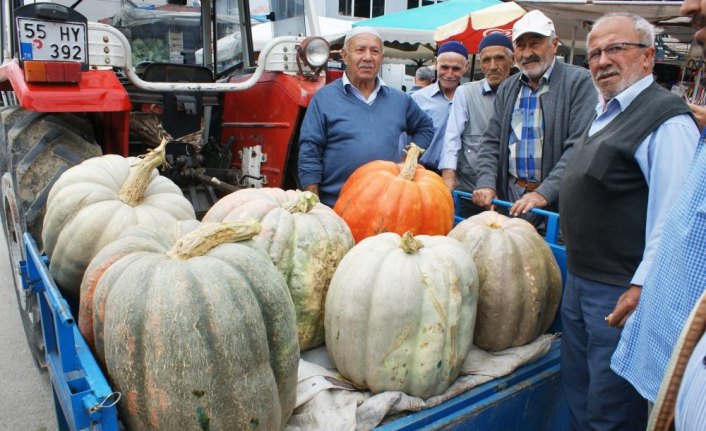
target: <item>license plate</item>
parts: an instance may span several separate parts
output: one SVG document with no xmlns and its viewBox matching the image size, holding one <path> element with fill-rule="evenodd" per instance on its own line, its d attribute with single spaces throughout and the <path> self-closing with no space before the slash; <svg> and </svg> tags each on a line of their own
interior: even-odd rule
<svg viewBox="0 0 706 431">
<path fill-rule="evenodd" d="M 21 60 L 60 61 L 73 61 L 87 64 L 87 35 L 85 23 L 75 22 L 61 22 L 47 21 L 18 17 L 17 21 Z"/>
</svg>

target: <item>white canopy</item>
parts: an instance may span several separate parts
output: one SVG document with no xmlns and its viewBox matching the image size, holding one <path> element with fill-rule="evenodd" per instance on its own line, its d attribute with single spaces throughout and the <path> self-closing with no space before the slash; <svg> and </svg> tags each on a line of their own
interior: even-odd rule
<svg viewBox="0 0 706 431">
<path fill-rule="evenodd" d="M 679 10 L 682 2 L 670 1 L 620 1 L 598 0 L 565 0 L 561 1 L 549 0 L 514 0 L 527 11 L 535 9 L 539 10 L 553 20 L 557 34 L 564 45 L 571 47 L 573 40 L 575 49 L 584 51 L 587 34 L 593 22 L 602 15 L 613 12 L 631 12 L 641 16 L 680 42 L 690 42 L 693 31 L 688 25 L 688 19 L 681 17 Z"/>
</svg>

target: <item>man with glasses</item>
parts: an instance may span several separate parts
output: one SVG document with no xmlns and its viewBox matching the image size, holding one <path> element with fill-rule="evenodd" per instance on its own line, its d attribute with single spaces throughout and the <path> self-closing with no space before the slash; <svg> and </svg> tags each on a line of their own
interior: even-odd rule
<svg viewBox="0 0 706 431">
<path fill-rule="evenodd" d="M 525 215 L 532 207 L 554 207 L 559 195 L 559 183 L 573 146 L 577 142 L 588 125 L 597 99 L 588 70 L 555 60 L 558 41 L 552 21 L 538 10 L 526 14 L 514 24 L 512 35 L 515 62 L 521 71 L 505 80 L 498 89 L 493 113 L 480 143 L 477 166 L 478 175 L 473 194 L 473 204 L 486 208 L 490 208 L 494 197 L 515 202 L 509 212 L 513 215 Z"/>
<path fill-rule="evenodd" d="M 655 53 L 653 28 L 646 20 L 634 14 L 618 13 L 604 16 L 595 22 L 587 40 L 587 56 L 592 77 L 600 96 L 593 121 L 581 140 L 576 144 L 572 158 L 568 161 L 561 184 L 559 202 L 563 237 L 566 244 L 568 272 L 561 309 L 563 329 L 562 348 L 562 379 L 570 410 L 573 430 L 645 430 L 648 404 L 630 384 L 610 369 L 610 361 L 621 335 L 622 328 L 636 306 L 656 249 L 660 241 L 668 210 L 681 190 L 698 141 L 699 131 L 686 103 L 654 82 L 652 73 Z M 636 357 L 636 367 L 645 358 Z"/>
</svg>

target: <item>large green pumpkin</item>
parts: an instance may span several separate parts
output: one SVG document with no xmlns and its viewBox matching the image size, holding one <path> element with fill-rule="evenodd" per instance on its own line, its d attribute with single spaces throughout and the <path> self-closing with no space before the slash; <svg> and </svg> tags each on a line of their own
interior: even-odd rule
<svg viewBox="0 0 706 431">
<path fill-rule="evenodd" d="M 120 253 L 118 243 L 131 250 L 112 263 L 98 279 L 93 300 L 93 326 L 97 356 L 104 365 L 114 388 L 123 395 L 118 408 L 122 419 L 130 430 L 278 430 L 284 427 L 295 405 L 299 352 L 294 308 L 284 280 L 264 252 L 251 241 L 231 243 L 254 235 L 259 229 L 258 223 L 219 223 L 203 225 L 175 242 L 172 233 L 189 227 L 151 232 L 147 226 L 137 226 L 109 246 L 112 252 Z M 134 243 L 142 243 L 143 252 Z"/>
<path fill-rule="evenodd" d="M 353 237 L 346 223 L 330 208 L 320 203 L 317 196 L 312 193 L 274 188 L 243 189 L 225 196 L 214 205 L 203 218 L 204 222 L 257 220 L 262 224 L 262 231 L 253 239 L 265 248 L 275 265 L 287 281 L 297 314 L 300 348 L 304 350 L 324 344 L 324 308 L 326 295 L 331 278 L 339 262 L 353 245 Z"/>
<path fill-rule="evenodd" d="M 497 351 L 531 342 L 548 329 L 555 316 L 560 301 L 562 285 L 560 269 L 548 245 L 531 224 L 521 218 L 510 218 L 492 211 L 487 211 L 460 222 L 448 235 L 460 241 L 473 258 L 479 275 L 480 287 L 474 342 L 477 347 L 490 351 Z"/>
<path fill-rule="evenodd" d="M 402 237 L 394 233 L 385 233 L 364 239 L 349 252 L 340 263 L 331 282 L 326 302 L 325 320 L 326 344 L 329 355 L 339 372 L 354 383 L 375 393 L 388 390 L 399 390 L 411 395 L 426 398 L 443 392 L 456 379 L 472 341 L 478 290 L 478 278 L 473 262 L 458 241 L 442 236 L 412 236 L 409 232 Z"/>
<path fill-rule="evenodd" d="M 51 188 L 47 200 L 47 210 L 43 221 L 42 238 L 46 253 L 50 258 L 50 273 L 69 299 L 79 298 L 80 286 L 85 269 L 95 254 L 128 227 L 138 224 L 148 224 L 157 225 L 176 220 L 195 219 L 194 209 L 178 187 L 169 179 L 160 175 L 155 168 L 164 162 L 164 143 L 142 160 L 133 157 L 127 158 L 116 155 L 107 155 L 89 159 L 65 171 Z"/>
</svg>

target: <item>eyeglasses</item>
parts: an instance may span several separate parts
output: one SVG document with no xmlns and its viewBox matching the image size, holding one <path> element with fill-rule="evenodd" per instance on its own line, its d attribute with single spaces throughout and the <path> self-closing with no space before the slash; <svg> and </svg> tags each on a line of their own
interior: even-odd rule
<svg viewBox="0 0 706 431">
<path fill-rule="evenodd" d="M 587 56 L 589 63 L 597 62 L 600 58 L 602 53 L 605 53 L 607 57 L 612 58 L 616 57 L 621 54 L 624 50 L 632 47 L 639 48 L 645 48 L 648 46 L 642 43 L 626 42 L 616 43 L 608 46 L 602 49 L 598 49 L 590 51 Z"/>
</svg>

